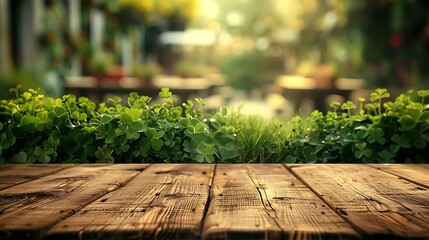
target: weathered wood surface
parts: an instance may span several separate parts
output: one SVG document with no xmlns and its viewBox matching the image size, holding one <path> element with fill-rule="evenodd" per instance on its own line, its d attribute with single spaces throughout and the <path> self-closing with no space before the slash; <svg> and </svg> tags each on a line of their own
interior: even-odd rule
<svg viewBox="0 0 429 240">
<path fill-rule="evenodd" d="M 25 164 L 27 165 L 19 164 L 5 164 L 0 167 L 0 190 L 22 183 L 41 177 L 60 170 L 73 166 L 74 165 L 60 164 L 43 165 L 37 164 Z"/>
<path fill-rule="evenodd" d="M 259 164 L 257 165 L 218 165 L 215 176 L 210 198 L 211 200 L 203 230 L 203 237 L 208 239 L 231 238 L 250 239 L 255 237 L 263 239 L 317 238 L 330 236 L 335 238 L 348 237 L 358 237 L 354 230 L 335 212 L 323 203 L 315 194 L 299 181 L 282 165 Z"/>
<path fill-rule="evenodd" d="M 354 239 L 429 238 L 429 165 L 390 165 L 336 164 L 310 165 L 252 164 L 207 165 L 201 164 L 131 164 L 112 165 L 0 165 L 0 221 L 0 239 L 326 239 Z"/>
<path fill-rule="evenodd" d="M 214 165 L 187 165 L 170 164 L 166 165 L 153 165 L 137 176 L 125 186 L 102 197 L 85 207 L 71 217 L 59 223 L 47 233 L 55 239 L 76 238 L 80 236 L 86 238 L 98 237 L 102 239 L 111 238 L 164 239 L 193 239 L 198 238 L 208 197 Z"/>
<path fill-rule="evenodd" d="M 413 182 L 426 188 L 429 188 L 429 165 L 423 164 L 372 164 L 368 166 L 370 166 L 390 173 L 407 180 Z"/>
<path fill-rule="evenodd" d="M 80 209 L 93 201 L 109 192 L 114 190 L 123 185 L 141 171 L 146 166 L 138 165 L 82 165 L 55 172 L 52 174 L 27 182 L 0 191 L 0 235 L 6 237 L 15 235 L 21 238 L 28 235 L 31 238 L 36 238 L 44 234 L 44 230 L 50 227 L 56 223 L 73 214 Z"/>
<path fill-rule="evenodd" d="M 311 189 L 319 195 L 327 204 L 365 236 L 375 236 L 385 239 L 395 236 L 406 238 L 411 238 L 418 237 L 429 238 L 429 190 L 391 174 L 373 168 L 365 165 L 335 164 L 337 165 L 307 165 L 289 166 L 292 171 Z"/>
</svg>

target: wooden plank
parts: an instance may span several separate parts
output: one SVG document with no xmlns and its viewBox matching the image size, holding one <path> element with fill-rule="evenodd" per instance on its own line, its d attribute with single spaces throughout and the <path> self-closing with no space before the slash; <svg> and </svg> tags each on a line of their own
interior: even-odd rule
<svg viewBox="0 0 429 240">
<path fill-rule="evenodd" d="M 405 180 L 388 173 L 373 168 L 365 165 L 337 164 L 321 164 L 319 165 L 288 165 L 292 172 L 312 189 L 332 208 L 342 215 L 342 217 L 351 223 L 364 234 L 375 238 L 386 239 L 390 239 L 394 237 L 419 238 L 429 238 L 429 191 Z"/>
<path fill-rule="evenodd" d="M 339 238 L 343 237 L 356 238 L 357 234 L 338 214 L 323 203 L 317 196 L 286 170 L 284 166 L 279 164 L 251 164 L 240 165 L 218 165 L 215 176 L 210 196 L 211 201 L 205 221 L 202 235 L 203 239 L 256 239 L 319 238 L 326 237 Z"/>
<path fill-rule="evenodd" d="M 429 164 L 369 164 L 369 166 L 379 169 L 383 171 L 388 172 L 402 178 L 429 189 Z"/>
<path fill-rule="evenodd" d="M 0 192 L 0 236 L 9 236 L 14 235 L 15 238 L 36 238 L 43 234 L 43 230 L 53 225 L 59 221 L 69 216 L 91 202 L 107 193 L 116 189 L 124 184 L 144 169 L 144 165 L 80 165 L 73 168 L 66 169 L 22 184 L 5 189 Z"/>
<path fill-rule="evenodd" d="M 49 174 L 66 168 L 72 167 L 75 165 L 59 164 L 2 164 L 0 167 L 0 190 L 38 178 Z"/>
<path fill-rule="evenodd" d="M 195 239 L 199 237 L 206 204 L 208 200 L 209 191 L 214 165 L 192 164 L 154 164 L 122 188 L 106 195 L 82 209 L 71 217 L 55 225 L 48 233 L 52 239 L 71 239 L 79 237 L 95 239 L 120 239 L 124 238 L 139 239 L 143 238 L 156 239 Z"/>
</svg>

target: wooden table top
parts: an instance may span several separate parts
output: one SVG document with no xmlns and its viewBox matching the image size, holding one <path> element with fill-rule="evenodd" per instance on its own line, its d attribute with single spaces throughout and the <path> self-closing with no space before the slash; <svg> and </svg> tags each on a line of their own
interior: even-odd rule
<svg viewBox="0 0 429 240">
<path fill-rule="evenodd" d="M 429 165 L 380 165 L 350 164 L 287 165 L 275 164 L 133 164 L 93 165 L 0 165 L 0 239 L 319 239 L 323 238 L 364 239 L 416 238 L 429 239 Z"/>
</svg>

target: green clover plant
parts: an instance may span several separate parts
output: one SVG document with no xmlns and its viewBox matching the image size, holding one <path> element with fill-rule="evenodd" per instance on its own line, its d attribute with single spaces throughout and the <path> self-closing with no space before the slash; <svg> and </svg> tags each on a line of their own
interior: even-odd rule
<svg viewBox="0 0 429 240">
<path fill-rule="evenodd" d="M 332 110 L 324 114 L 316 110 L 308 116 L 296 116 L 288 121 L 274 120 L 267 120 L 260 116 L 242 114 L 240 109 L 221 107 L 218 112 L 205 110 L 205 101 L 200 98 L 189 100 L 180 105 L 168 88 L 162 88 L 159 93 L 160 101 L 152 102 L 152 98 L 132 92 L 126 99 L 114 97 L 98 104 L 85 97 L 66 95 L 56 99 L 45 96 L 38 90 L 23 91 L 18 87 L 10 90 L 16 94 L 14 99 L 0 99 L 0 163 L 105 163 L 150 162 L 183 163 L 189 162 L 208 163 L 222 162 L 227 163 L 261 162 L 274 163 L 322 163 L 339 162 L 378 163 L 409 162 L 420 163 L 428 161 L 427 153 L 429 138 L 429 113 L 427 103 L 428 90 L 411 91 L 401 94 L 390 102 L 390 93 L 385 89 L 376 89 L 370 96 L 369 101 L 360 97 L 358 105 L 349 100 L 344 103 L 335 102 L 331 104 Z"/>
</svg>

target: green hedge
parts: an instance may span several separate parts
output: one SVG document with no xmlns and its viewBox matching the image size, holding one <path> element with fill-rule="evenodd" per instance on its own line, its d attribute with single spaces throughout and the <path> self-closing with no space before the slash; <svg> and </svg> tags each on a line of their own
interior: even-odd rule
<svg viewBox="0 0 429 240">
<path fill-rule="evenodd" d="M 217 112 L 208 112 L 204 110 L 204 100 L 199 98 L 182 105 L 177 104 L 168 88 L 162 88 L 159 94 L 161 101 L 153 102 L 150 97 L 130 93 L 125 106 L 121 98 L 114 97 L 98 105 L 86 98 L 68 95 L 55 99 L 43 96 L 33 89 L 19 94 L 15 89 L 16 97 L 10 100 L 0 100 L 0 163 L 93 163 L 161 162 L 172 163 L 195 162 L 205 163 L 222 162 L 246 163 L 250 162 L 303 163 L 330 162 L 377 163 L 411 162 L 418 163 L 427 162 L 429 135 L 429 112 L 424 100 L 429 94 L 429 90 L 412 91 L 402 94 L 392 102 L 383 102 L 390 96 L 386 89 L 377 89 L 371 95 L 369 101 L 361 98 L 358 106 L 348 100 L 345 104 L 332 103 L 332 110 L 325 115 L 316 110 L 308 117 L 295 116 L 291 121 L 267 121 L 261 117 L 242 114 L 238 111 L 224 107 Z"/>
</svg>

